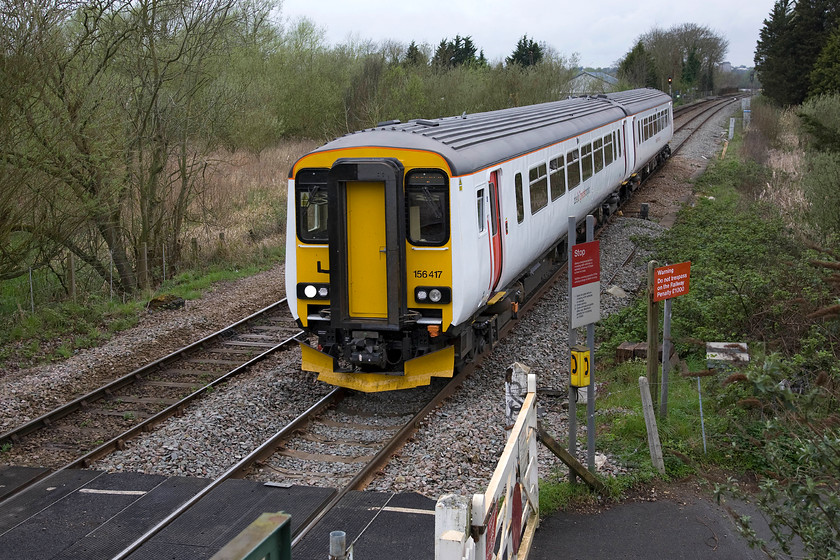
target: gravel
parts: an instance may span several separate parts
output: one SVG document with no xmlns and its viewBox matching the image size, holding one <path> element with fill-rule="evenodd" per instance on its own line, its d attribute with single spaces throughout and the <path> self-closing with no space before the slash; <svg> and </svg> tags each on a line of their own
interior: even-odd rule
<svg viewBox="0 0 840 560">
<path fill-rule="evenodd" d="M 537 376 L 540 421 L 560 441 L 566 440 L 566 379 L 568 375 L 566 286 L 554 286 L 505 340 L 501 341 L 459 391 L 425 421 L 414 437 L 368 487 L 372 490 L 399 492 L 416 491 L 433 498 L 445 493 L 469 494 L 484 491 L 505 444 L 504 370 L 515 361 L 528 365 Z M 298 369 L 300 354 L 296 348 L 264 362 L 230 382 L 155 431 L 128 442 L 125 448 L 96 463 L 93 468 L 111 471 L 216 477 L 331 389 Z M 184 310 L 158 312 L 144 316 L 140 325 L 121 334 L 102 347 L 85 351 L 62 363 L 9 373 L 0 378 L 0 431 L 22 423 L 75 394 L 91 389 L 103 380 L 119 376 L 279 299 L 283 294 L 283 267 L 278 267 L 253 277 L 219 286 L 199 300 L 188 302 Z M 601 235 L 602 311 L 603 317 L 623 308 L 644 289 L 648 256 L 640 250 L 626 263 L 634 249 L 633 236 L 658 236 L 679 206 L 691 200 L 691 180 L 719 150 L 729 120 L 727 115 L 704 127 L 696 140 L 689 141 L 667 166 L 636 193 L 634 200 L 650 202 L 650 221 L 621 216 Z M 540 477 L 564 476 L 567 470 L 544 448 L 539 449 Z M 601 472 L 620 476 L 626 470 L 613 459 L 600 454 L 595 458 Z M 585 425 L 578 427 L 579 438 L 585 439 Z M 585 459 L 585 448 L 578 455 Z"/>
<path fill-rule="evenodd" d="M 4 371 L 0 376 L 0 433 L 25 423 L 74 398 L 95 389 L 108 380 L 115 379 L 212 333 L 284 297 L 284 266 L 278 265 L 270 270 L 242 280 L 216 285 L 200 299 L 187 301 L 183 310 L 144 312 L 136 326 L 118 334 L 102 346 L 84 350 L 64 361 L 20 370 Z"/>
</svg>

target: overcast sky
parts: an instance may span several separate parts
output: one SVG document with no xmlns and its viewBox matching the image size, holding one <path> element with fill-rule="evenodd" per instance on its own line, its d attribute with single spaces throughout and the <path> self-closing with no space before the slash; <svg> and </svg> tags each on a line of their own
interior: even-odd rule
<svg viewBox="0 0 840 560">
<path fill-rule="evenodd" d="M 519 2 L 496 0 L 283 0 L 282 17 L 294 20 L 304 15 L 325 30 L 328 43 L 333 46 L 351 39 L 377 41 L 392 39 L 407 44 L 414 41 L 435 46 L 444 38 L 453 39 L 456 35 L 471 36 L 475 44 L 492 63 L 512 54 L 518 39 L 525 35 L 539 43 L 545 42 L 566 58 L 577 53 L 582 66 L 609 67 L 626 54 L 640 35 L 656 27 L 666 30 L 675 25 L 691 23 L 707 27 L 728 41 L 729 47 L 725 59 L 735 66 L 753 66 L 754 51 L 763 20 L 769 16 L 775 0 L 698 0 L 670 2 L 662 0 L 611 0 L 557 1 L 535 0 Z"/>
</svg>

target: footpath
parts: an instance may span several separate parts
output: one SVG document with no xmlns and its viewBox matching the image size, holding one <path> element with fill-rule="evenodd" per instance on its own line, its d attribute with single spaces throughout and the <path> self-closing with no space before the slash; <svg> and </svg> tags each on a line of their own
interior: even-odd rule
<svg viewBox="0 0 840 560">
<path fill-rule="evenodd" d="M 527 560 L 675 559 L 759 560 L 768 558 L 767 554 L 760 549 L 750 547 L 745 538 L 738 533 L 734 521 L 724 505 L 717 504 L 709 489 L 700 488 L 696 482 L 684 482 L 653 490 L 649 496 L 639 496 L 635 500 L 584 511 L 555 513 L 540 522 Z M 762 515 L 751 503 L 727 502 L 730 507 L 742 515 L 749 515 L 758 534 L 766 541 L 770 541 L 770 532 Z"/>
</svg>

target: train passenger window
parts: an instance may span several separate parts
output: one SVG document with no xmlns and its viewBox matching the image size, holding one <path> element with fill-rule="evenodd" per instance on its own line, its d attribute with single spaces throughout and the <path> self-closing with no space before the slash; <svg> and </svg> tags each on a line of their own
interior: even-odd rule
<svg viewBox="0 0 840 560">
<path fill-rule="evenodd" d="M 483 233 L 485 230 L 485 226 L 486 220 L 484 206 L 484 189 L 482 188 L 477 190 L 476 200 L 476 204 L 478 224 L 478 229 L 479 233 Z"/>
<path fill-rule="evenodd" d="M 561 155 L 549 161 L 549 179 L 551 196 L 551 200 L 554 201 L 565 193 L 565 175 L 564 156 Z"/>
<path fill-rule="evenodd" d="M 593 155 L 594 173 L 598 174 L 597 173 L 603 169 L 604 165 L 604 153 L 603 140 L 599 138 L 593 142 Z"/>
<path fill-rule="evenodd" d="M 617 130 L 616 135 L 616 139 L 617 157 L 620 158 L 622 157 L 621 133 L 621 132 Z"/>
<path fill-rule="evenodd" d="M 593 175 L 593 169 L 592 144 L 587 144 L 581 147 L 581 159 L 582 177 L 582 181 L 585 181 Z"/>
<path fill-rule="evenodd" d="M 547 205 L 548 201 L 548 186 L 546 170 L 546 166 L 544 163 L 529 170 L 529 185 L 531 213 L 534 214 Z"/>
<path fill-rule="evenodd" d="M 577 149 L 567 152 L 568 189 L 571 190 L 578 186 L 581 182 L 581 178 L 579 154 Z"/>
<path fill-rule="evenodd" d="M 449 238 L 448 186 L 446 176 L 441 172 L 435 171 L 411 172 L 406 179 L 406 209 L 408 214 L 407 225 L 407 235 L 410 242 L 415 245 L 428 246 L 437 246 L 445 244 Z"/>
<path fill-rule="evenodd" d="M 516 200 L 517 222 L 521 224 L 524 219 L 524 207 L 523 188 L 522 177 L 521 173 L 516 173 L 515 178 L 515 192 Z"/>
<path fill-rule="evenodd" d="M 603 138 L 604 146 L 604 162 L 605 166 L 609 166 L 612 162 L 614 158 L 614 153 L 613 134 L 609 134 Z"/>
<path fill-rule="evenodd" d="M 297 202 L 297 230 L 299 239 L 304 242 L 315 243 L 320 243 L 328 241 L 328 210 L 327 179 L 328 169 L 305 169 L 298 172 L 296 177 L 295 190 Z"/>
</svg>

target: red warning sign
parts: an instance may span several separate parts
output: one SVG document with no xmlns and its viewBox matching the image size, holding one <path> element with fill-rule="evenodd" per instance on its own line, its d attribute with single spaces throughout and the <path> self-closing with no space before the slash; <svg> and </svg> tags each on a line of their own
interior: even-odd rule
<svg viewBox="0 0 840 560">
<path fill-rule="evenodd" d="M 689 291 L 690 269 L 690 261 L 681 263 L 665 266 L 654 269 L 654 302 L 663 300 L 687 294 Z"/>
<path fill-rule="evenodd" d="M 577 244 L 572 247 L 571 282 L 573 288 L 583 285 L 596 282 L 600 282 L 600 261 L 599 240 Z"/>
</svg>

